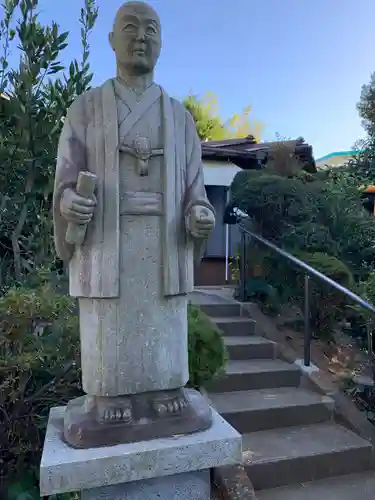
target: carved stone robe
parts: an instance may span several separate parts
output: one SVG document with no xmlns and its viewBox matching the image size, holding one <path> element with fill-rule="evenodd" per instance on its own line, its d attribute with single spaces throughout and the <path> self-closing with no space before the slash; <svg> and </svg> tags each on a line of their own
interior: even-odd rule
<svg viewBox="0 0 375 500">
<path fill-rule="evenodd" d="M 163 90 L 154 83 L 140 98 L 116 80 L 109 80 L 101 87 L 80 96 L 69 110 L 60 140 L 55 182 L 54 205 L 55 243 L 59 256 L 70 263 L 70 294 L 79 298 L 83 389 L 90 395 L 114 396 L 177 388 L 185 385 L 188 379 L 187 334 L 187 293 L 193 289 L 193 259 L 199 249 L 186 229 L 186 221 L 193 204 L 204 205 L 213 210 L 206 197 L 203 178 L 200 144 L 192 118 L 180 103 L 169 98 Z M 59 206 L 61 195 L 66 187 L 75 187 L 79 171 L 89 170 L 98 176 L 97 195 L 98 204 L 83 245 L 75 248 L 65 242 L 66 221 L 60 215 Z M 160 152 L 146 161 L 147 175 L 140 175 L 138 159 L 130 153 L 139 137 L 149 140 L 151 150 Z"/>
</svg>

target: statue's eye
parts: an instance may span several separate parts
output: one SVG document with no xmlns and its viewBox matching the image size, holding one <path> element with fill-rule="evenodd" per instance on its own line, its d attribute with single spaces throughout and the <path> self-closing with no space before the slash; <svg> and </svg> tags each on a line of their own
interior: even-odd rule
<svg viewBox="0 0 375 500">
<path fill-rule="evenodd" d="M 155 26 L 153 25 L 149 25 L 147 28 L 147 34 L 150 35 L 155 35 L 157 34 L 157 30 Z"/>
<path fill-rule="evenodd" d="M 134 24 L 130 23 L 126 23 L 124 26 L 123 31 L 128 32 L 135 32 L 137 28 L 136 27 Z"/>
</svg>

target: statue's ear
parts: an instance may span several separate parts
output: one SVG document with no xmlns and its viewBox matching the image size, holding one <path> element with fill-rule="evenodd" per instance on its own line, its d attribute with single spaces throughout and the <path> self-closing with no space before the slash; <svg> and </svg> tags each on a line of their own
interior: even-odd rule
<svg viewBox="0 0 375 500">
<path fill-rule="evenodd" d="M 109 34 L 109 42 L 112 49 L 112 50 L 116 50 L 114 48 L 114 34 L 115 33 L 111 32 Z"/>
</svg>

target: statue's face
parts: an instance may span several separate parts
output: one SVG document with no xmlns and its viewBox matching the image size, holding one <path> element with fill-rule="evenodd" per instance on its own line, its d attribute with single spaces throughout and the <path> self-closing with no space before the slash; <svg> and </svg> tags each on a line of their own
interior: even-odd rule
<svg viewBox="0 0 375 500">
<path fill-rule="evenodd" d="M 116 55 L 117 62 L 132 75 L 140 75 L 150 73 L 154 68 L 160 55 L 161 47 L 161 28 L 158 16 L 154 10 L 149 6 L 141 2 L 130 2 L 123 5 L 117 13 L 114 25 L 113 33 L 110 34 L 110 43 Z"/>
</svg>

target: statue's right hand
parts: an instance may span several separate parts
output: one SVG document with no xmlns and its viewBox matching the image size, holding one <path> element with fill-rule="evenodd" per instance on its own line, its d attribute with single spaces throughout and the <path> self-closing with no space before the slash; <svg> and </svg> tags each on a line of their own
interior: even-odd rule
<svg viewBox="0 0 375 500">
<path fill-rule="evenodd" d="M 77 224 L 86 224 L 90 222 L 93 216 L 94 211 L 96 206 L 96 198 L 86 198 L 79 195 L 71 188 L 67 188 L 63 193 L 61 197 L 60 203 L 60 207 L 61 215 L 69 222 Z"/>
</svg>

